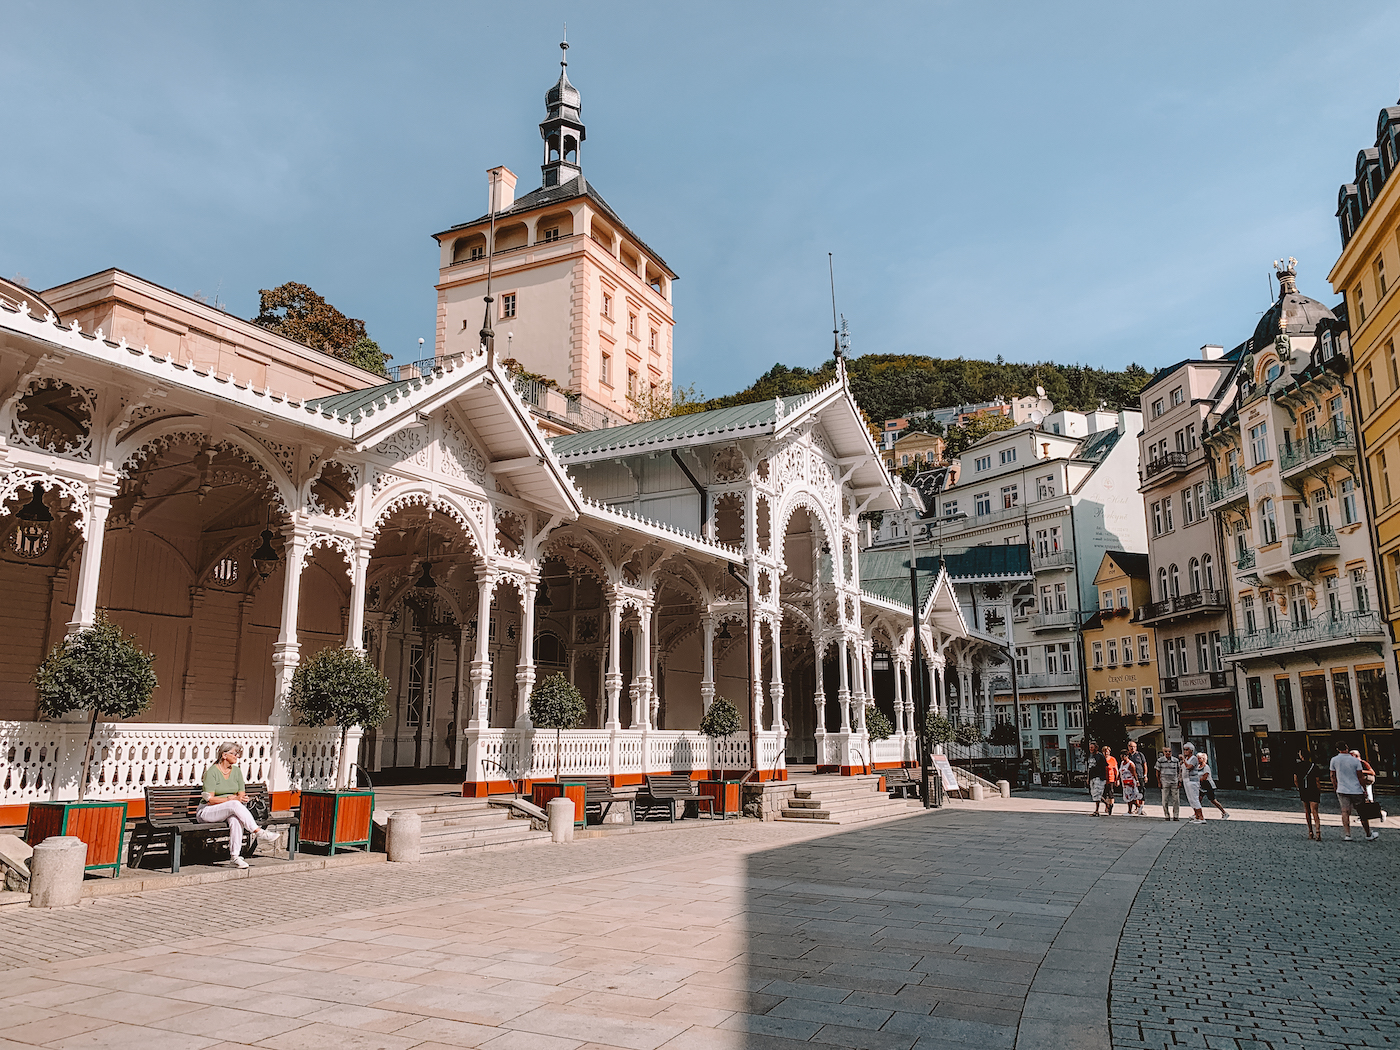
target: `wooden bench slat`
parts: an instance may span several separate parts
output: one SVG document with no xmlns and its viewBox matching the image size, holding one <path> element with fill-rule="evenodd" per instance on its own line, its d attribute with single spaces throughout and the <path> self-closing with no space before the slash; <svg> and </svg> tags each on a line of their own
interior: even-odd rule
<svg viewBox="0 0 1400 1050">
<path fill-rule="evenodd" d="M 180 865 L 181 843 L 184 836 L 193 835 L 208 838 L 229 835 L 226 822 L 203 822 L 196 818 L 202 795 L 202 786 L 147 786 L 144 790 L 146 801 L 146 815 L 139 820 L 131 836 L 128 851 L 128 867 L 137 867 L 152 843 L 167 842 L 171 857 L 172 873 L 178 873 Z M 272 812 L 270 793 L 265 783 L 245 784 L 250 807 L 262 808 L 260 803 L 266 801 L 267 817 L 260 822 L 263 827 L 284 826 L 288 828 L 288 850 L 290 859 L 295 859 L 300 818 L 293 814 Z"/>
</svg>

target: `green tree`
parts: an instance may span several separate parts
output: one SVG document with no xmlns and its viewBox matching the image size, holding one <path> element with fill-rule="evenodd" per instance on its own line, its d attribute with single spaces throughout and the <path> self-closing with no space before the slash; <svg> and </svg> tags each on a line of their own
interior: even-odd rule
<svg viewBox="0 0 1400 1050">
<path fill-rule="evenodd" d="M 1015 746 L 1017 742 L 1017 728 L 1009 722 L 998 722 L 994 727 L 988 738 L 988 742 L 997 746 Z"/>
<path fill-rule="evenodd" d="M 983 733 L 980 725 L 974 722 L 965 722 L 956 727 L 955 736 L 956 743 L 966 746 L 973 746 L 983 741 Z"/>
<path fill-rule="evenodd" d="M 716 695 L 699 723 L 699 729 L 702 734 L 713 739 L 728 736 L 741 731 L 742 725 L 739 714 L 734 704 L 725 697 Z"/>
<path fill-rule="evenodd" d="M 348 362 L 362 340 L 370 342 L 364 321 L 346 316 L 307 285 L 295 282 L 288 282 L 271 289 L 260 289 L 260 312 L 254 319 L 254 323 L 295 341 Z M 373 357 L 361 349 L 361 355 Z"/>
<path fill-rule="evenodd" d="M 99 716 L 119 721 L 139 715 L 148 707 L 158 683 L 153 667 L 155 656 L 141 650 L 134 637 L 125 637 L 119 626 L 102 617 L 92 627 L 76 631 L 55 646 L 34 673 L 32 680 L 38 689 L 40 714 L 47 719 L 59 718 L 70 712 L 87 709 L 91 711 L 90 727 L 77 799 L 84 800 L 89 779 L 95 729 Z"/>
<path fill-rule="evenodd" d="M 925 729 L 930 746 L 950 743 L 954 738 L 955 728 L 950 719 L 934 710 L 930 710 L 926 718 Z"/>
<path fill-rule="evenodd" d="M 893 734 L 893 726 L 888 717 L 873 704 L 867 705 L 865 715 L 865 725 L 871 741 L 879 741 L 887 739 Z"/>
<path fill-rule="evenodd" d="M 538 684 L 531 694 L 529 708 L 531 721 L 538 728 L 556 730 L 555 773 L 556 782 L 560 778 L 562 730 L 575 729 L 583 725 L 587 715 L 587 707 L 580 690 L 570 683 L 562 672 L 555 672 Z"/>
<path fill-rule="evenodd" d="M 335 724 L 341 728 L 340 754 L 342 758 L 337 770 L 336 789 L 344 788 L 340 773 L 349 767 L 344 760 L 348 731 L 352 724 L 371 729 L 381 724 L 388 715 L 387 695 L 390 684 L 362 651 L 345 648 L 326 648 L 303 661 L 294 672 L 288 701 L 301 724 L 312 726 Z"/>
<path fill-rule="evenodd" d="M 1126 749 L 1128 738 L 1125 721 L 1117 701 L 1111 697 L 1100 694 L 1090 701 L 1088 717 L 1086 721 L 1085 734 L 1089 740 L 1114 749 L 1116 754 Z"/>
<path fill-rule="evenodd" d="M 367 336 L 356 341 L 343 357 L 347 362 L 368 371 L 387 377 L 388 373 L 387 368 L 388 355 L 383 352 L 378 343 Z"/>
<path fill-rule="evenodd" d="M 946 438 L 945 459 L 950 460 L 957 458 L 968 448 L 990 434 L 1010 429 L 1016 425 L 1012 417 L 1008 415 L 987 413 L 973 416 L 964 424 L 950 427 Z"/>
</svg>

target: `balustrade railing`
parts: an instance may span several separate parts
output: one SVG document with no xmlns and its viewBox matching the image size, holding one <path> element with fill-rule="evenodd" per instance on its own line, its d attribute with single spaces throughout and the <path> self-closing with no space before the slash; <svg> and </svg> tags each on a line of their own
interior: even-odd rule
<svg viewBox="0 0 1400 1050">
<path fill-rule="evenodd" d="M 1237 571 L 1242 571 L 1254 568 L 1256 564 L 1256 555 L 1254 549 L 1250 548 L 1237 551 L 1236 567 Z"/>
<path fill-rule="evenodd" d="M 1212 607 L 1223 607 L 1226 602 L 1225 592 L 1213 589 L 1205 589 L 1200 591 L 1179 595 L 1141 607 L 1139 620 L 1149 620 L 1164 616 L 1181 614 Z"/>
<path fill-rule="evenodd" d="M 1027 690 L 1072 687 L 1078 687 L 1080 681 L 1079 672 L 1077 669 L 1070 671 L 1052 674 L 1043 672 L 1018 674 L 1017 681 L 1018 690 L 1023 692 Z"/>
<path fill-rule="evenodd" d="M 1222 638 L 1223 650 L 1227 655 L 1238 655 L 1254 652 L 1321 644 L 1355 638 L 1383 636 L 1383 627 L 1378 613 L 1343 613 L 1322 616 L 1306 624 L 1282 626 L 1278 629 L 1234 634 Z"/>
<path fill-rule="evenodd" d="M 1044 613 L 1035 613 L 1030 618 L 1030 628 L 1034 630 L 1051 629 L 1078 626 L 1078 614 L 1075 610 Z"/>
<path fill-rule="evenodd" d="M 1315 526 L 1306 530 L 1294 538 L 1291 545 L 1291 552 L 1295 556 L 1318 550 L 1337 549 L 1339 545 L 1335 531 L 1329 528 Z"/>
<path fill-rule="evenodd" d="M 1031 559 L 1033 569 L 1045 569 L 1068 566 L 1072 566 L 1074 562 L 1074 553 L 1072 549 L 1063 548 L 1057 550 L 1041 552 L 1032 550 Z"/>
<path fill-rule="evenodd" d="M 969 745 L 950 742 L 943 745 L 944 752 L 951 761 L 973 761 L 978 760 L 1016 758 L 1018 749 L 1013 745 L 992 745 L 985 742 Z"/>
<path fill-rule="evenodd" d="M 549 730 L 492 729 L 467 733 L 481 780 L 513 780 L 553 778 L 557 767 L 560 775 L 634 775 L 667 771 L 745 770 L 749 768 L 749 743 L 746 733 L 712 740 L 695 730 L 570 730 L 559 733 Z M 778 761 L 782 735 L 766 732 L 759 734 L 760 768 L 769 769 Z"/>
<path fill-rule="evenodd" d="M 1247 477 L 1243 470 L 1235 470 L 1230 472 L 1223 478 L 1212 480 L 1210 484 L 1210 502 L 1217 503 L 1242 497 L 1246 494 L 1247 484 Z"/>
<path fill-rule="evenodd" d="M 1189 453 L 1181 451 L 1173 451 L 1148 462 L 1143 469 L 1144 480 L 1152 478 L 1157 475 L 1186 469 L 1189 464 Z"/>
<path fill-rule="evenodd" d="M 1280 469 L 1285 471 L 1313 460 L 1322 459 L 1338 452 L 1355 450 L 1356 444 L 1355 434 L 1348 420 L 1343 419 L 1339 421 L 1330 421 L 1306 435 L 1302 441 L 1287 446 L 1279 445 Z"/>
</svg>

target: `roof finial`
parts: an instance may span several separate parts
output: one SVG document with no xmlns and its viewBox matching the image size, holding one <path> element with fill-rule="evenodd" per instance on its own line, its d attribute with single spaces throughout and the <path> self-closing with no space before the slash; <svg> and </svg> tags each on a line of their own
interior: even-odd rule
<svg viewBox="0 0 1400 1050">
<path fill-rule="evenodd" d="M 833 253 L 828 253 L 833 316 L 834 358 L 838 360 L 842 357 L 842 348 L 837 317 L 836 299 L 834 288 L 834 268 Z"/>
<path fill-rule="evenodd" d="M 569 47 L 567 40 L 567 24 L 564 22 L 563 33 L 563 38 L 560 45 L 561 51 L 561 69 L 567 68 L 567 51 Z"/>
</svg>

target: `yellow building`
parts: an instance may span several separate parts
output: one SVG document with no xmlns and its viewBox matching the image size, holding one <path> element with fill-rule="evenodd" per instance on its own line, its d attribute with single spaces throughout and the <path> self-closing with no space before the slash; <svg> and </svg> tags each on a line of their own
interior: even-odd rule
<svg viewBox="0 0 1400 1050">
<path fill-rule="evenodd" d="M 1358 152 L 1353 182 L 1341 186 L 1337 213 L 1343 248 L 1328 278 L 1335 292 L 1345 296 L 1353 366 L 1354 397 L 1366 470 L 1365 475 L 1379 567 L 1377 574 L 1383 614 L 1389 621 L 1389 643 L 1393 651 L 1400 621 L 1400 368 L 1396 345 L 1400 338 L 1400 298 L 1395 288 L 1400 272 L 1400 182 L 1390 178 L 1400 164 L 1400 104 L 1380 110 L 1375 145 Z"/>
<path fill-rule="evenodd" d="M 1082 628 L 1088 697 L 1110 696 L 1117 700 L 1127 723 L 1129 736 L 1145 749 L 1160 750 L 1163 742 L 1163 726 L 1155 631 L 1138 622 L 1134 612 L 1152 604 L 1148 554 L 1111 551 L 1105 553 L 1095 578 L 1099 607 Z"/>
</svg>

